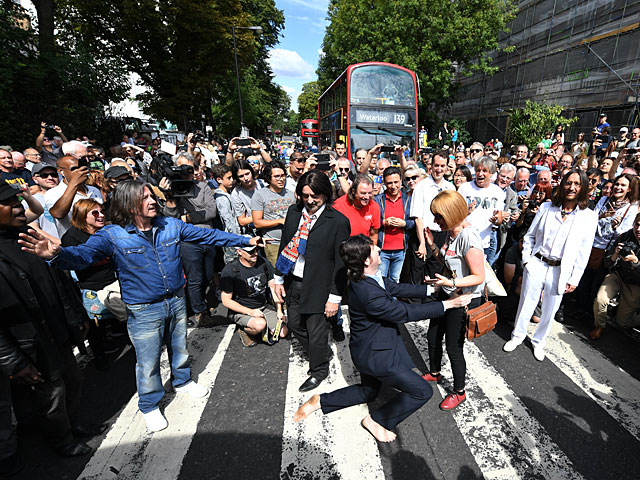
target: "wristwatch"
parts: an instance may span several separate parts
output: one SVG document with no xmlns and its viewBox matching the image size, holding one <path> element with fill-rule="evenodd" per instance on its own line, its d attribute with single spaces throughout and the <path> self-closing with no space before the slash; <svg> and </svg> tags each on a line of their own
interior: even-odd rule
<svg viewBox="0 0 640 480">
<path fill-rule="evenodd" d="M 456 288 L 456 284 L 455 277 L 453 277 L 452 280 L 452 288 L 456 289 L 454 288 Z"/>
</svg>

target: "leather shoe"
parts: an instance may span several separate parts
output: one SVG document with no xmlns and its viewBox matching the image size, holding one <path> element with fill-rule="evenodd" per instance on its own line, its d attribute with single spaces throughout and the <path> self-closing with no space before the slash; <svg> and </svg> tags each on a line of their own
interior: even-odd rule
<svg viewBox="0 0 640 480">
<path fill-rule="evenodd" d="M 86 444 L 81 442 L 71 442 L 55 450 L 60 456 L 67 457 L 77 457 L 85 455 L 91 452 L 92 448 Z"/>
<path fill-rule="evenodd" d="M 74 437 L 81 438 L 88 438 L 96 436 L 101 434 L 108 428 L 108 424 L 99 424 L 77 425 L 72 428 L 72 433 Z"/>
<path fill-rule="evenodd" d="M 333 325 L 332 328 L 332 333 L 333 339 L 337 342 L 341 342 L 345 340 L 346 339 L 344 331 L 341 325 Z"/>
<path fill-rule="evenodd" d="M 318 379 L 312 376 L 310 376 L 299 388 L 300 393 L 301 392 L 306 392 L 314 389 L 317 388 L 324 379 Z"/>
<path fill-rule="evenodd" d="M 597 327 L 595 328 L 589 332 L 589 335 L 590 339 L 595 340 L 599 339 L 604 331 L 604 328 L 602 327 Z"/>
</svg>

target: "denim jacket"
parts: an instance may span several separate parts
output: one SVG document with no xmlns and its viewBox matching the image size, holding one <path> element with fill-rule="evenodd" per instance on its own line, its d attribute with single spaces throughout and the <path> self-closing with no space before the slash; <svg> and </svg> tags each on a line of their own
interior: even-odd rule
<svg viewBox="0 0 640 480">
<path fill-rule="evenodd" d="M 408 235 L 410 230 L 415 229 L 416 225 L 414 219 L 410 217 L 411 205 L 411 199 L 412 197 L 403 190 L 401 191 L 402 197 L 402 202 L 404 210 L 404 219 L 406 223 L 404 229 L 405 233 L 404 240 L 404 247 L 407 248 L 409 239 Z M 374 199 L 380 207 L 380 224 L 383 224 L 385 216 L 386 195 L 384 192 L 374 197 Z M 378 238 L 378 247 L 382 248 L 384 240 L 385 228 L 382 226 L 379 231 Z"/>
<path fill-rule="evenodd" d="M 249 238 L 212 229 L 200 228 L 174 218 L 159 216 L 153 219 L 153 246 L 147 239 L 133 224 L 122 227 L 115 225 L 107 225 L 90 237 L 86 243 L 75 247 L 62 247 L 59 254 L 51 262 L 55 267 L 65 269 L 82 269 L 103 258 L 110 257 L 116 268 L 121 286 L 122 298 L 126 304 L 152 303 L 177 293 L 183 288 L 185 282 L 180 255 L 180 241 L 198 242 L 203 244 L 225 246 L 247 246 L 251 243 Z"/>
</svg>

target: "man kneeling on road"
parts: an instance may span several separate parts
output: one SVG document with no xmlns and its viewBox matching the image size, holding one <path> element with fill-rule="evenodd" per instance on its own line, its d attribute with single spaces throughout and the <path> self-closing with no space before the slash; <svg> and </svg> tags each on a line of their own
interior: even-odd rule
<svg viewBox="0 0 640 480">
<path fill-rule="evenodd" d="M 213 229 L 199 228 L 176 219 L 157 215 L 157 203 L 149 184 L 131 180 L 119 182 L 112 196 L 110 209 L 112 224 L 102 228 L 84 244 L 74 247 L 61 247 L 33 230 L 21 235 L 20 242 L 24 250 L 46 259 L 52 259 L 51 264 L 58 268 L 75 270 L 84 268 L 108 256 L 116 268 L 121 286 L 122 298 L 127 307 L 129 335 L 136 352 L 136 377 L 139 400 L 138 404 L 150 432 L 163 430 L 169 425 L 158 407 L 165 392 L 160 374 L 160 358 L 163 344 L 167 343 L 170 353 L 172 383 L 177 393 L 186 393 L 193 397 L 204 397 L 209 393 L 208 388 L 192 381 L 187 348 L 187 315 L 184 294 L 184 277 L 179 250 L 181 241 L 228 246 L 240 246 L 257 245 L 261 241 L 259 237 L 247 238 Z"/>
<path fill-rule="evenodd" d="M 238 258 L 226 265 L 221 274 L 220 286 L 222 303 L 229 311 L 229 315 L 239 327 L 238 333 L 245 347 L 252 347 L 261 339 L 271 346 L 288 333 L 287 327 L 282 323 L 284 316 L 281 303 L 276 302 L 276 311 L 267 301 L 267 288 L 274 289 L 274 270 L 270 263 L 258 256 L 257 246 L 237 247 Z"/>
</svg>

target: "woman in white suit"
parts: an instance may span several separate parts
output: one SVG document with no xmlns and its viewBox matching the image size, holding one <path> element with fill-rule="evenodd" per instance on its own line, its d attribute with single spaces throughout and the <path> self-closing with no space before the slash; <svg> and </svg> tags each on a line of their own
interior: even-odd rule
<svg viewBox="0 0 640 480">
<path fill-rule="evenodd" d="M 598 218 L 596 214 L 588 208 L 588 178 L 583 171 L 573 169 L 566 173 L 556 191 L 552 200 L 541 205 L 525 237 L 522 255 L 524 270 L 520 299 L 515 326 L 510 340 L 504 345 L 503 351 L 510 352 L 523 342 L 527 334 L 527 327 L 543 291 L 541 320 L 532 339 L 535 358 L 540 361 L 545 360 L 544 345 L 556 312 L 559 307 L 564 294 L 572 292 L 578 284 L 587 264 L 593 243 Z"/>
</svg>

